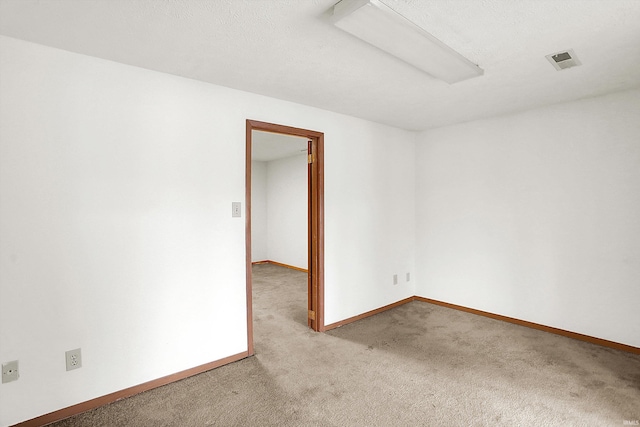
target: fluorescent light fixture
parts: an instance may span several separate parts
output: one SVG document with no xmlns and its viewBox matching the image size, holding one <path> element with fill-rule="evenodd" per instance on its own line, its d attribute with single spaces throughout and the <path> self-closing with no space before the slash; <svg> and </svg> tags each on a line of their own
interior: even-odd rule
<svg viewBox="0 0 640 427">
<path fill-rule="evenodd" d="M 450 84 L 482 75 L 484 71 L 480 68 L 415 24 L 393 10 L 378 0 L 343 0 L 333 6 L 333 23 L 339 28 L 433 76 Z"/>
</svg>

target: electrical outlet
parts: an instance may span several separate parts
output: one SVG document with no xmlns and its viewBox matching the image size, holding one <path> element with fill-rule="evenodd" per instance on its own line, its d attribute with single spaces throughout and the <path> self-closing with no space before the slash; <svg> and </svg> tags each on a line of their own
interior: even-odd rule
<svg viewBox="0 0 640 427">
<path fill-rule="evenodd" d="M 19 376 L 19 366 L 17 360 L 9 362 L 5 363 L 7 364 L 2 364 L 2 383 L 6 383 L 18 380 Z"/>
<path fill-rule="evenodd" d="M 393 284 L 396 285 L 398 284 L 398 276 L 399 275 L 395 274 L 393 276 Z"/>
<path fill-rule="evenodd" d="M 65 352 L 66 364 L 66 371 L 77 369 L 82 367 L 81 350 L 79 347 L 78 349 L 72 350 Z"/>
</svg>

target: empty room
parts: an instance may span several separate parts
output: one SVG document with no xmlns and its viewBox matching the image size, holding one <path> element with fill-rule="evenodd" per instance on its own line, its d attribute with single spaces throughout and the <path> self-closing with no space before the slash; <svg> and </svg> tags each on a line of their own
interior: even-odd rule
<svg viewBox="0 0 640 427">
<path fill-rule="evenodd" d="M 0 426 L 243 426 L 640 425 L 640 0 L 0 0 Z"/>
</svg>

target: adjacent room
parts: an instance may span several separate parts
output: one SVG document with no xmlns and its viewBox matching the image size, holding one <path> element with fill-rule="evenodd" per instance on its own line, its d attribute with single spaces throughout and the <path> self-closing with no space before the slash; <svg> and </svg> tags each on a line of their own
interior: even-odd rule
<svg viewBox="0 0 640 427">
<path fill-rule="evenodd" d="M 307 0 L 89 0 L 0 0 L 0 426 L 81 425 L 518 425 L 635 425 L 640 421 L 640 0 Z"/>
</svg>

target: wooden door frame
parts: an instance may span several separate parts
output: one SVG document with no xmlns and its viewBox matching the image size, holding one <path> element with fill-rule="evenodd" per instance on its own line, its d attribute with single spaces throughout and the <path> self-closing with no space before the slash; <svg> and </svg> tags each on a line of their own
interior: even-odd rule
<svg viewBox="0 0 640 427">
<path fill-rule="evenodd" d="M 312 143 L 313 161 L 310 166 L 308 175 L 311 181 L 309 188 L 308 230 L 309 262 L 308 268 L 309 280 L 308 293 L 309 309 L 314 315 L 309 314 L 309 325 L 314 331 L 325 332 L 324 317 L 324 133 L 310 130 L 246 119 L 246 190 L 245 195 L 246 251 L 246 275 L 248 355 L 254 355 L 253 338 L 252 295 L 252 263 L 251 240 L 251 193 L 252 131 L 262 131 L 308 138 Z"/>
</svg>

